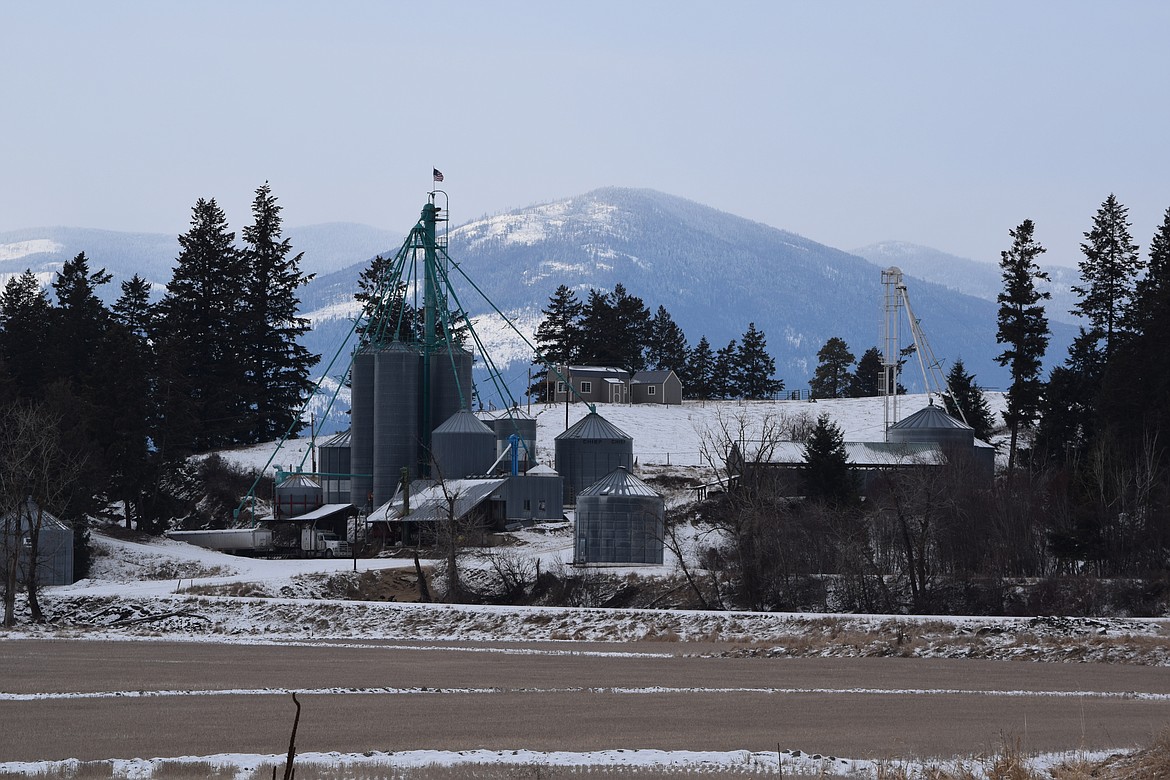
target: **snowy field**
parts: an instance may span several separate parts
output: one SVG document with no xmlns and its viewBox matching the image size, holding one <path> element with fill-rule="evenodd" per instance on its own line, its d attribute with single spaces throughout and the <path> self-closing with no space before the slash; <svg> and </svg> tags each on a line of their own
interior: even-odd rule
<svg viewBox="0 0 1170 780">
<path fill-rule="evenodd" d="M 442 605 L 323 598 L 321 585 L 329 579 L 352 576 L 356 562 L 347 559 L 269 560 L 231 556 L 169 540 L 130 541 L 94 532 L 95 559 L 91 577 L 73 585 L 45 589 L 44 602 L 52 624 L 0 632 L 0 652 L 23 639 L 85 639 L 270 644 L 377 641 L 517 643 L 512 652 L 525 653 L 524 645 L 563 646 L 568 653 L 583 642 L 625 643 L 653 639 L 695 644 L 694 652 L 739 657 L 787 657 L 902 656 L 922 658 L 1014 659 L 1053 662 L 1102 662 L 1170 665 L 1170 627 L 1165 619 L 1099 619 L 838 615 Z M 304 755 L 298 760 L 359 768 L 497 763 L 519 767 L 594 766 L 682 767 L 714 775 L 770 773 L 817 776 L 875 777 L 888 764 L 811 754 L 790 745 L 771 753 L 614 750 L 583 753 L 478 750 Z M 704 431 L 735 414 L 754 422 L 769 414 L 829 413 L 844 428 L 847 440 L 881 439 L 882 409 L 880 398 L 853 401 L 701 404 L 667 407 L 600 406 L 601 415 L 633 436 L 642 463 L 698 470 Z M 563 522 L 517 533 L 515 552 L 539 560 L 546 570 L 569 564 L 572 556 L 570 526 Z M 535 407 L 542 461 L 552 454 L 554 436 L 565 428 L 563 407 Z M 255 767 L 280 761 L 275 755 L 217 755 L 177 758 L 181 762 L 209 761 L 234 767 L 239 778 L 251 777 Z M 69 762 L 0 763 L 0 775 L 69 774 Z M 414 572 L 411 559 L 381 558 L 356 561 L 357 572 Z M 110 763 L 117 776 L 148 777 L 167 757 Z M 265 467 L 273 448 L 260 447 L 228 454 L 232 461 L 254 468 Z M 294 466 L 306 449 L 303 440 L 284 447 L 276 462 Z M 651 577 L 672 573 L 674 563 L 665 566 L 615 570 Z M 1031 757 L 1037 770 L 1069 759 L 1067 754 Z M 925 405 L 924 396 L 902 398 L 901 417 Z M 970 760 L 953 765 L 971 770 L 971 778 L 990 775 Z M 0 701 L 19 700 L 0 683 Z M 570 423 L 586 413 L 578 404 L 570 409 Z M 133 697 L 133 690 L 108 694 Z M 1003 397 L 992 396 L 995 411 Z M 1127 696 L 1156 696 L 1132 691 Z"/>
</svg>

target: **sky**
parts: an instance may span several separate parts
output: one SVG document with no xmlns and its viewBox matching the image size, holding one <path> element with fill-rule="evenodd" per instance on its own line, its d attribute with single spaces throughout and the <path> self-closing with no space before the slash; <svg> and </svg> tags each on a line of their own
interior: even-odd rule
<svg viewBox="0 0 1170 780">
<path fill-rule="evenodd" d="M 1170 202 L 1169 4 L 1162 2 L 786 2 L 664 0 L 563 2 L 262 2 L 0 2 L 0 232 L 49 225 L 182 234 L 198 197 L 216 198 L 234 229 L 248 223 L 254 190 L 268 180 L 290 227 L 344 221 L 403 231 L 413 225 L 432 185 L 431 167 L 443 170 L 453 223 L 613 186 L 652 187 L 847 250 L 886 240 L 908 241 L 991 263 L 1010 245 L 1009 229 L 1032 218 L 1049 262 L 1074 266 L 1094 212 L 1111 192 L 1129 209 L 1134 239 L 1145 249 Z"/>
</svg>

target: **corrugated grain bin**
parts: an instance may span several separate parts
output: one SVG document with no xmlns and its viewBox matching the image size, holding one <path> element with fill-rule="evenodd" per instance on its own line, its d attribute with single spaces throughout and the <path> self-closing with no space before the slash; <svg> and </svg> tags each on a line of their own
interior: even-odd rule
<svg viewBox="0 0 1170 780">
<path fill-rule="evenodd" d="M 304 514 L 322 506 L 323 502 L 323 490 L 320 484 L 310 476 L 298 473 L 294 473 L 286 477 L 275 489 L 278 518 L 293 518 Z"/>
<path fill-rule="evenodd" d="M 351 503 L 351 477 L 347 476 L 353 473 L 351 469 L 351 431 L 344 431 L 334 436 L 322 444 L 318 446 L 318 459 L 324 504 Z"/>
<path fill-rule="evenodd" d="M 451 349 L 441 348 L 431 356 L 430 370 L 431 390 L 431 421 L 432 429 L 445 421 L 458 411 L 470 408 L 473 389 L 472 378 L 473 355 L 459 346 Z"/>
<path fill-rule="evenodd" d="M 471 411 L 461 410 L 452 415 L 441 425 L 433 431 L 431 439 L 431 452 L 437 472 L 432 471 L 432 477 L 448 480 L 485 475 L 495 460 L 495 432 L 482 422 Z"/>
<path fill-rule="evenodd" d="M 402 467 L 409 467 L 412 478 L 418 476 L 421 447 L 419 422 L 420 372 L 420 355 L 416 349 L 401 343 L 392 343 L 376 351 L 374 373 L 373 456 L 373 506 L 377 507 L 392 499 L 400 481 Z"/>
<path fill-rule="evenodd" d="M 603 563 L 610 564 L 662 564 L 664 556 L 665 503 L 663 497 L 623 467 L 618 469 L 579 493 L 577 501 L 575 537 L 576 541 L 575 562 L 581 564 Z"/>
<path fill-rule="evenodd" d="M 351 501 L 354 506 L 361 508 L 366 506 L 373 489 L 372 479 L 374 450 L 374 382 L 375 352 L 369 347 L 356 352 L 353 359 L 351 371 L 351 452 L 350 456 L 352 471 L 355 475 L 351 485 Z"/>
<path fill-rule="evenodd" d="M 564 479 L 564 505 L 573 505 L 576 501 L 578 493 L 620 467 L 631 468 L 633 464 L 633 439 L 595 412 L 591 412 L 555 439 L 555 456 L 556 470 Z"/>
</svg>

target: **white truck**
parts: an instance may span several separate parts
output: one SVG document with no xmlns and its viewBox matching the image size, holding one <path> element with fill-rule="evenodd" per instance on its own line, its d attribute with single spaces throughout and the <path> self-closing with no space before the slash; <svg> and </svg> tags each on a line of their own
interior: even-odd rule
<svg viewBox="0 0 1170 780">
<path fill-rule="evenodd" d="M 340 557 L 350 557 L 351 553 L 349 543 L 334 533 L 310 527 L 306 527 L 301 530 L 301 543 L 300 547 L 302 554 L 308 557 L 323 557 L 327 558 Z"/>
<path fill-rule="evenodd" d="M 270 528 L 251 528 L 184 531 L 167 531 L 166 537 L 206 548 L 230 553 L 245 554 L 267 553 L 274 550 L 273 532 Z"/>
</svg>

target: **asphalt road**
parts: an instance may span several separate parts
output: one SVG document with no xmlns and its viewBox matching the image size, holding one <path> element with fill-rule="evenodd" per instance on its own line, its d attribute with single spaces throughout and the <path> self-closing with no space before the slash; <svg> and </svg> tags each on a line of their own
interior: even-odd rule
<svg viewBox="0 0 1170 780">
<path fill-rule="evenodd" d="M 1147 742 L 1170 721 L 1170 672 L 1162 668 L 1119 665 L 904 659 L 743 659 L 687 657 L 699 648 L 687 644 L 407 645 L 385 643 L 300 646 L 135 642 L 0 640 L 0 760 L 93 759 L 246 753 L 283 754 L 295 711 L 288 690 L 303 691 L 298 751 L 517 749 L 581 751 L 620 748 L 719 750 L 790 748 L 852 758 L 947 757 L 995 750 L 1005 737 L 1029 751 L 1123 747 Z"/>
</svg>

